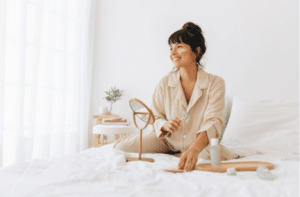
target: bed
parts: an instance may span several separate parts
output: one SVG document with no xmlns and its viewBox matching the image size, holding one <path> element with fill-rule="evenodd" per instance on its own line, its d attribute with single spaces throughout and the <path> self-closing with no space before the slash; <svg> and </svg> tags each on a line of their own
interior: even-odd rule
<svg viewBox="0 0 300 197">
<path fill-rule="evenodd" d="M 275 167 L 271 171 L 275 178 L 271 181 L 263 180 L 258 177 L 256 171 L 238 171 L 235 176 L 231 176 L 226 173 L 207 172 L 195 170 L 191 172 L 177 173 L 164 172 L 164 169 L 176 169 L 179 158 L 172 155 L 162 154 L 143 154 L 144 157 L 152 158 L 156 161 L 152 163 L 142 161 L 126 162 L 126 157 L 137 157 L 137 153 L 127 153 L 114 149 L 112 144 L 96 148 L 91 148 L 76 154 L 57 158 L 47 158 L 18 163 L 0 169 L 0 197 L 6 197 L 62 196 L 66 197 L 83 196 L 125 196 L 129 197 L 140 196 L 165 196 L 180 197 L 185 196 L 189 197 L 198 196 L 204 197 L 208 196 L 219 197 L 250 196 L 261 197 L 292 197 L 299 196 L 299 116 L 298 103 L 277 101 L 247 102 L 234 96 L 231 111 L 226 113 L 230 115 L 221 143 L 242 156 L 242 158 L 230 160 L 222 162 L 255 161 L 265 161 L 273 163 Z M 208 163 L 211 161 L 198 158 L 198 164 Z"/>
</svg>

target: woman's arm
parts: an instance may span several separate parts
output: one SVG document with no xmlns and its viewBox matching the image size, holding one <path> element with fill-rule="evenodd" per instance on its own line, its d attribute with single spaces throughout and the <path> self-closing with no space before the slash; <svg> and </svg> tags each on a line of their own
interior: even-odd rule
<svg viewBox="0 0 300 197">
<path fill-rule="evenodd" d="M 219 138 L 223 122 L 223 116 L 225 108 L 225 81 L 220 77 L 215 77 L 212 82 L 208 95 L 208 104 L 207 104 L 205 112 L 204 111 L 203 121 L 197 134 L 206 131 L 208 139 L 215 138 Z"/>
<path fill-rule="evenodd" d="M 196 150 L 196 151 L 200 153 L 209 143 L 209 139 L 208 138 L 207 133 L 205 130 L 204 132 L 198 133 L 197 132 L 197 136 L 195 142 L 191 145 L 190 149 Z"/>
<path fill-rule="evenodd" d="M 166 111 L 164 102 L 167 99 L 165 95 L 166 81 L 166 77 L 162 78 L 156 87 L 152 97 L 152 102 L 151 109 L 155 118 L 155 123 L 154 121 L 153 127 L 155 131 L 158 138 L 162 138 L 171 133 L 173 133 L 177 131 L 181 124 L 181 121 L 177 117 L 167 120 L 166 115 Z"/>
<path fill-rule="evenodd" d="M 187 151 L 182 154 L 180 161 L 178 165 L 178 168 L 182 170 L 190 171 L 194 169 L 195 169 L 197 162 L 199 153 L 209 144 L 208 136 L 206 131 L 200 133 L 198 133 L 195 141 L 190 147 Z"/>
<path fill-rule="evenodd" d="M 163 125 L 167 122 L 166 117 L 165 107 L 164 102 L 165 97 L 164 92 L 164 78 L 160 80 L 160 81 L 156 86 L 155 90 L 153 94 L 152 99 L 151 109 L 155 118 L 155 123 L 154 121 L 153 128 L 158 138 L 161 138 L 168 134 L 168 132 L 163 130 L 162 129 Z"/>
<path fill-rule="evenodd" d="M 180 169 L 190 171 L 194 169 L 197 162 L 199 153 L 208 145 L 211 138 L 218 138 L 220 133 L 223 121 L 223 114 L 225 107 L 225 81 L 220 77 L 216 77 L 212 82 L 212 84 L 208 94 L 209 94 L 209 100 L 206 109 L 204 113 L 204 119 L 199 131 L 197 132 L 195 141 L 186 152 L 182 154 L 178 167 Z"/>
</svg>

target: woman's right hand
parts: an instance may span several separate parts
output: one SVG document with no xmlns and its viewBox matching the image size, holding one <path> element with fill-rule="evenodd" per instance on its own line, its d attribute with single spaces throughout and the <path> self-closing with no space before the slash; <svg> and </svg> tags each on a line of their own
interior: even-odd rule
<svg viewBox="0 0 300 197">
<path fill-rule="evenodd" d="M 180 125 L 181 127 L 181 121 L 176 117 L 172 119 L 171 119 L 165 123 L 162 127 L 162 131 L 163 130 L 167 132 L 173 133 L 177 131 L 179 127 Z"/>
</svg>

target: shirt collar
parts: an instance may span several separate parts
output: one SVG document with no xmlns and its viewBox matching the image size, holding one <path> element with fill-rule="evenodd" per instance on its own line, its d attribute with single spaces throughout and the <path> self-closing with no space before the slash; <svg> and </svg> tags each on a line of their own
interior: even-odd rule
<svg viewBox="0 0 300 197">
<path fill-rule="evenodd" d="M 208 77 L 208 73 L 205 72 L 202 68 L 198 67 L 197 76 L 197 80 L 195 86 L 196 86 L 200 89 L 203 89 L 208 88 L 209 82 Z M 168 85 L 168 86 L 172 87 L 176 87 L 181 85 L 180 80 L 180 75 L 179 68 L 178 70 L 171 73 L 169 78 Z"/>
</svg>

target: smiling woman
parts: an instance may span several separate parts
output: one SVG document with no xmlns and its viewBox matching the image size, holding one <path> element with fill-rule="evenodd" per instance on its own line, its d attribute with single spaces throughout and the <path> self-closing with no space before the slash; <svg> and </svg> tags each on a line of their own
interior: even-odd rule
<svg viewBox="0 0 300 197">
<path fill-rule="evenodd" d="M 181 153 L 181 158 L 178 164 L 178 168 L 182 170 L 190 171 L 194 169 L 198 160 L 198 156 L 203 159 L 210 159 L 209 150 L 209 140 L 212 138 L 219 138 L 223 121 L 223 112 L 225 108 L 225 82 L 221 77 L 207 73 L 199 66 L 202 57 L 206 50 L 205 40 L 202 34 L 200 27 L 188 21 L 182 28 L 171 35 L 168 41 L 170 48 L 170 58 L 173 63 L 176 70 L 163 77 L 157 85 L 152 98 L 152 111 L 155 117 L 154 128 L 155 132 L 152 132 L 143 134 L 143 153 L 170 153 L 172 154 Z M 139 139 L 137 135 L 132 137 L 119 139 L 113 147 L 129 152 L 137 152 L 139 145 Z M 225 147 L 221 145 L 221 159 L 226 160 L 236 158 L 239 156 Z M 185 111 L 191 117 L 189 122 L 179 121 Z"/>
</svg>

